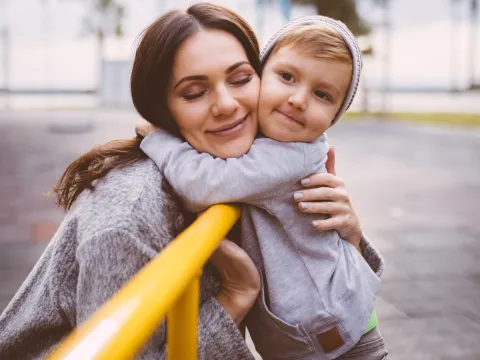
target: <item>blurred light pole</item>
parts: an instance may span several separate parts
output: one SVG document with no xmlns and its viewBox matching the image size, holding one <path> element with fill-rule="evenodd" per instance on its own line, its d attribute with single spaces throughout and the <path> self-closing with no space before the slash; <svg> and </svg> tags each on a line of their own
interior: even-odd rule
<svg viewBox="0 0 480 360">
<path fill-rule="evenodd" d="M 478 85 L 476 82 L 476 66 L 477 48 L 478 42 L 477 38 L 478 16 L 478 0 L 471 0 L 470 7 L 470 57 L 470 89 L 480 88 L 480 82 Z"/>
<path fill-rule="evenodd" d="M 9 106 L 10 76 L 10 37 L 8 24 L 7 9 L 7 4 L 6 0 L 0 0 L 0 15 L 2 15 L 0 18 L 0 36 L 1 38 L 3 58 L 2 57 L 3 69 L 3 79 L 4 83 L 3 86 L 5 94 L 5 106 L 8 110 Z"/>
<path fill-rule="evenodd" d="M 162 15 L 166 12 L 167 8 L 167 4 L 165 3 L 169 2 L 164 0 L 160 0 L 157 2 L 158 6 L 158 10 L 160 15 Z"/>
<path fill-rule="evenodd" d="M 255 9 L 256 27 L 255 31 L 259 39 L 262 40 L 263 38 L 263 34 L 265 18 L 265 0 L 255 0 Z"/>
<path fill-rule="evenodd" d="M 380 113 L 384 115 L 388 112 L 388 103 L 390 92 L 390 71 L 391 59 L 390 55 L 391 51 L 391 27 L 390 0 L 379 0 L 383 11 L 383 18 L 382 23 L 384 31 L 384 35 L 383 64 L 383 79 L 381 107 Z"/>
<path fill-rule="evenodd" d="M 457 92 L 458 90 L 456 82 L 457 76 L 458 65 L 456 61 L 457 55 L 455 49 L 456 42 L 457 38 L 455 37 L 456 21 L 456 9 L 459 8 L 455 5 L 458 0 L 450 0 L 450 21 L 451 25 L 450 34 L 450 75 L 451 79 L 450 90 L 452 92 Z"/>
<path fill-rule="evenodd" d="M 472 90 L 475 89 L 480 89 L 480 83 L 476 82 L 477 51 L 478 45 L 477 33 L 478 23 L 478 0 L 469 0 L 469 11 L 470 17 L 469 36 L 470 40 L 469 49 L 469 65 L 468 63 L 469 71 L 468 69 L 469 84 L 468 89 Z M 451 0 L 452 10 L 453 11 L 456 2 L 463 1 L 461 0 Z M 454 41 L 453 36 L 453 19 L 452 22 L 452 54 L 453 52 L 453 45 Z M 452 72 L 454 71 L 453 66 L 453 53 L 452 56 Z"/>
<path fill-rule="evenodd" d="M 9 70 L 10 66 L 9 61 L 9 52 L 10 48 L 9 39 L 9 30 L 7 26 L 6 25 L 2 27 L 1 32 L 2 41 L 3 47 L 3 60 L 2 58 L 3 66 L 3 74 L 4 84 L 3 88 L 7 91 L 9 90 Z"/>
<path fill-rule="evenodd" d="M 291 5 L 290 0 L 279 0 L 281 11 L 284 18 L 285 22 L 289 22 L 291 18 Z"/>
<path fill-rule="evenodd" d="M 50 5 L 48 0 L 41 0 L 43 15 L 44 40 L 44 47 L 46 54 L 44 61 L 45 88 L 48 90 L 51 86 L 51 80 L 50 51 L 51 53 L 50 44 L 50 24 L 49 9 L 49 5 Z"/>
</svg>

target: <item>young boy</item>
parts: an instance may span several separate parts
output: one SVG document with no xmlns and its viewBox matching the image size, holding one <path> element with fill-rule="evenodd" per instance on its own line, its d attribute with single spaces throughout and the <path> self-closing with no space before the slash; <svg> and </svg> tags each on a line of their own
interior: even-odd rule
<svg viewBox="0 0 480 360">
<path fill-rule="evenodd" d="M 204 153 L 200 154 L 187 143 L 160 130 L 148 135 L 142 142 L 141 148 L 156 164 L 190 211 L 199 212 L 216 203 L 240 202 L 245 204 L 242 213 L 242 245 L 259 269 L 262 281 L 261 294 L 247 318 L 247 325 L 258 352 L 266 359 L 334 359 L 349 351 L 354 356 L 354 347 L 365 333 L 375 327 L 373 308 L 380 281 L 354 246 L 342 240 L 336 231 L 317 232 L 304 224 L 313 220 L 313 216 L 301 214 L 291 202 L 292 193 L 298 198 L 301 179 L 313 173 L 324 172 L 328 146 L 324 132 L 335 123 L 351 104 L 358 85 L 362 64 L 360 51 L 352 33 L 341 23 L 329 18 L 314 16 L 297 19 L 274 35 L 262 53 L 263 68 L 258 113 L 260 127 L 264 138 L 256 139 L 248 153 L 238 158 L 223 160 Z M 378 359 L 383 359 L 386 351 L 377 347 Z M 359 355 L 351 358 L 364 358 Z"/>
</svg>

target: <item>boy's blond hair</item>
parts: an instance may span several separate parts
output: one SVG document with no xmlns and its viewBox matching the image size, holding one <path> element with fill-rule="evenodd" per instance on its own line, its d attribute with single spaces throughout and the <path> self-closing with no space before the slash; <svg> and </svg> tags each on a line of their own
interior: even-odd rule
<svg viewBox="0 0 480 360">
<path fill-rule="evenodd" d="M 280 49 L 284 47 L 290 47 L 295 49 L 307 56 L 319 59 L 325 59 L 338 61 L 352 64 L 353 60 L 350 50 L 342 37 L 337 31 L 327 25 L 319 24 L 311 24 L 299 27 L 290 30 L 281 37 L 276 44 L 271 54 L 272 55 Z"/>
</svg>

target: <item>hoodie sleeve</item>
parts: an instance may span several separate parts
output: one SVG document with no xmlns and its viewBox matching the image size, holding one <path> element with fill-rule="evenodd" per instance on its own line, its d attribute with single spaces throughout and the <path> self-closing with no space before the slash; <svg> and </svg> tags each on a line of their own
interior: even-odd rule
<svg viewBox="0 0 480 360">
<path fill-rule="evenodd" d="M 316 171 L 325 160 L 329 145 L 323 139 L 310 143 L 285 143 L 266 138 L 256 139 L 248 153 L 236 158 L 220 159 L 206 153 L 200 153 L 188 144 L 162 130 L 149 134 L 142 142 L 141 148 L 156 164 L 191 212 L 199 212 L 214 204 L 240 202 L 249 204 L 258 205 L 261 200 L 272 196 L 293 183 L 298 181 Z"/>
</svg>

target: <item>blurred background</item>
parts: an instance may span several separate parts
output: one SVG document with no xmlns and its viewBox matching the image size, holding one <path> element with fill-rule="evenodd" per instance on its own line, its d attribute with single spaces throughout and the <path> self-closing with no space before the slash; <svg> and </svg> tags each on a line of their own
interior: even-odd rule
<svg viewBox="0 0 480 360">
<path fill-rule="evenodd" d="M 364 231 L 385 257 L 387 263 L 377 307 L 381 329 L 387 341 L 391 359 L 480 359 L 480 231 L 480 57 L 479 0 L 224 0 L 212 2 L 227 6 L 243 15 L 256 31 L 262 45 L 283 24 L 299 16 L 318 13 L 343 20 L 357 36 L 364 54 L 365 64 L 359 92 L 349 112 L 328 134 L 337 154 L 337 172 L 345 181 L 353 202 L 360 215 Z M 128 79 L 140 32 L 156 18 L 173 7 L 185 7 L 197 1 L 175 0 L 0 0 L 0 312 L 4 309 L 32 268 L 64 216 L 48 193 L 70 161 L 93 146 L 113 139 L 133 136 L 137 116 L 131 104 Z"/>
</svg>

